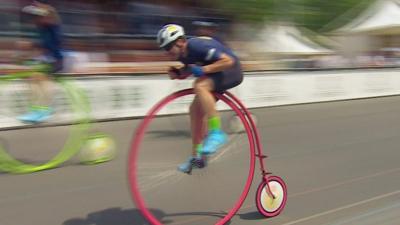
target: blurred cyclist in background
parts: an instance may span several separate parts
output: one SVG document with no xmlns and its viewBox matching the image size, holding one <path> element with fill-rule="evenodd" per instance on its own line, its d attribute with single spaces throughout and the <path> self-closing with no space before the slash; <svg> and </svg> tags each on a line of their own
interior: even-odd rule
<svg viewBox="0 0 400 225">
<path fill-rule="evenodd" d="M 202 160 L 202 155 L 208 155 L 214 153 L 227 142 L 227 136 L 221 128 L 221 119 L 219 114 L 216 109 L 216 100 L 211 92 L 223 93 L 226 90 L 234 87 L 240 84 L 243 80 L 243 76 L 239 60 L 231 50 L 214 39 L 210 37 L 200 37 L 186 38 L 183 27 L 174 24 L 170 24 L 163 27 L 158 33 L 157 39 L 159 47 L 167 51 L 170 56 L 184 64 L 184 66 L 180 68 L 171 67 L 168 72 L 171 79 L 183 79 L 192 74 L 197 78 L 193 84 L 195 93 L 195 97 L 190 107 L 190 111 L 192 138 L 192 155 L 182 164 L 178 166 L 178 170 L 186 173 L 191 171 L 192 165 L 196 165 L 195 161 Z"/>
<path fill-rule="evenodd" d="M 51 80 L 49 79 L 49 75 L 54 75 L 62 69 L 63 60 L 61 49 L 60 18 L 55 8 L 51 6 L 47 0 L 34 0 L 31 5 L 27 6 L 22 9 L 23 12 L 31 15 L 36 26 L 39 38 L 39 45 L 41 53 L 41 57 L 35 57 L 36 65 L 31 78 L 32 90 L 34 98 L 33 104 L 29 112 L 17 118 L 24 122 L 38 123 L 47 120 L 52 114 L 54 110 L 50 107 L 51 99 Z"/>
<path fill-rule="evenodd" d="M 193 24 L 195 28 L 195 35 L 198 36 L 204 36 L 211 37 L 217 41 L 223 44 L 225 44 L 221 37 L 218 34 L 218 24 L 214 23 L 215 22 L 203 21 L 195 21 L 191 23 Z"/>
</svg>

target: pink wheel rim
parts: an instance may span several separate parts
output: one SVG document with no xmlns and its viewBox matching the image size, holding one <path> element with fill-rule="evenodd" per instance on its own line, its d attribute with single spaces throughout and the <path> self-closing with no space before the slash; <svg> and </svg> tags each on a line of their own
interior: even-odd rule
<svg viewBox="0 0 400 225">
<path fill-rule="evenodd" d="M 141 142 L 145 134 L 147 128 L 158 112 L 170 102 L 178 98 L 188 95 L 194 94 L 193 88 L 176 92 L 168 96 L 163 99 L 151 109 L 144 119 L 139 125 L 133 137 L 128 162 L 128 176 L 132 198 L 135 204 L 147 221 L 154 225 L 163 225 L 150 211 L 147 207 L 139 189 L 137 177 L 137 159 L 140 148 Z M 253 180 L 255 165 L 255 145 L 250 126 L 238 106 L 228 98 L 226 96 L 216 93 L 215 96 L 229 106 L 237 114 L 244 125 L 247 135 L 249 143 L 250 157 L 250 166 L 245 186 L 239 198 L 234 205 L 229 211 L 226 216 L 217 222 L 216 225 L 223 225 L 231 219 L 240 208 L 247 196 Z"/>
</svg>

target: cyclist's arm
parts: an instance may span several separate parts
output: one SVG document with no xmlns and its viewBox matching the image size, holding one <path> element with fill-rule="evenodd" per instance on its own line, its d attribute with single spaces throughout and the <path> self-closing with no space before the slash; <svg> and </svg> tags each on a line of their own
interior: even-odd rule
<svg viewBox="0 0 400 225">
<path fill-rule="evenodd" d="M 203 73 L 208 74 L 219 72 L 224 70 L 234 65 L 235 61 L 232 57 L 216 48 L 208 45 L 203 42 L 198 42 L 195 44 L 189 45 L 188 47 L 190 51 L 194 52 L 194 54 L 200 56 L 201 59 L 205 61 L 210 61 L 214 62 L 210 64 L 205 66 L 202 66 L 202 69 Z"/>
<path fill-rule="evenodd" d="M 219 58 L 220 59 L 213 63 L 202 67 L 204 73 L 207 74 L 219 72 L 229 68 L 233 66 L 234 64 L 234 59 L 230 56 L 224 53 L 221 53 Z"/>
</svg>

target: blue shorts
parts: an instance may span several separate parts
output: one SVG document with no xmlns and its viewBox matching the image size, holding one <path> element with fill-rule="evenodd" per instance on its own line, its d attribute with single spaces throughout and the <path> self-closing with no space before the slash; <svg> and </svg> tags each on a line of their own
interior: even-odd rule
<svg viewBox="0 0 400 225">
<path fill-rule="evenodd" d="M 225 91 L 234 87 L 238 86 L 243 80 L 243 73 L 241 68 L 240 63 L 236 62 L 234 66 L 230 68 L 220 72 L 210 74 L 206 75 L 213 81 L 214 85 L 214 91 L 221 94 Z"/>
</svg>

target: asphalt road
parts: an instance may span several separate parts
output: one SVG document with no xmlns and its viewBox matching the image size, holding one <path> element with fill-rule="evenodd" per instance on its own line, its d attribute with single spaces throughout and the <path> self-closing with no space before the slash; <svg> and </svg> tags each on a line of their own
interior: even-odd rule
<svg viewBox="0 0 400 225">
<path fill-rule="evenodd" d="M 265 219 L 258 213 L 254 203 L 255 191 L 260 180 L 258 165 L 251 190 L 243 206 L 229 224 L 236 225 L 348 225 L 352 224 L 369 225 L 400 225 L 400 96 L 390 97 L 266 108 L 251 110 L 258 119 L 258 127 L 266 153 L 270 156 L 266 161 L 267 168 L 284 179 L 288 187 L 288 203 L 282 214 L 274 218 Z M 131 139 L 139 120 L 95 123 L 95 130 L 110 133 L 118 143 L 118 155 L 113 161 L 93 166 L 80 165 L 76 158 L 55 169 L 24 175 L 0 174 L 0 225 L 147 225 L 131 200 L 127 176 L 127 156 Z M 228 145 L 212 158 L 208 166 L 201 170 L 195 170 L 191 176 L 176 171 L 176 166 L 186 158 L 190 151 L 190 138 L 185 116 L 165 117 L 155 120 L 144 141 L 139 159 L 138 181 L 142 192 L 151 211 L 165 224 L 200 225 L 214 224 L 234 203 L 243 187 L 248 172 L 249 162 L 248 145 L 244 134 L 232 134 Z M 1 140 L 15 156 L 23 160 L 33 162 L 44 160 L 54 154 L 60 147 L 69 130 L 69 126 L 0 131 Z"/>
</svg>

